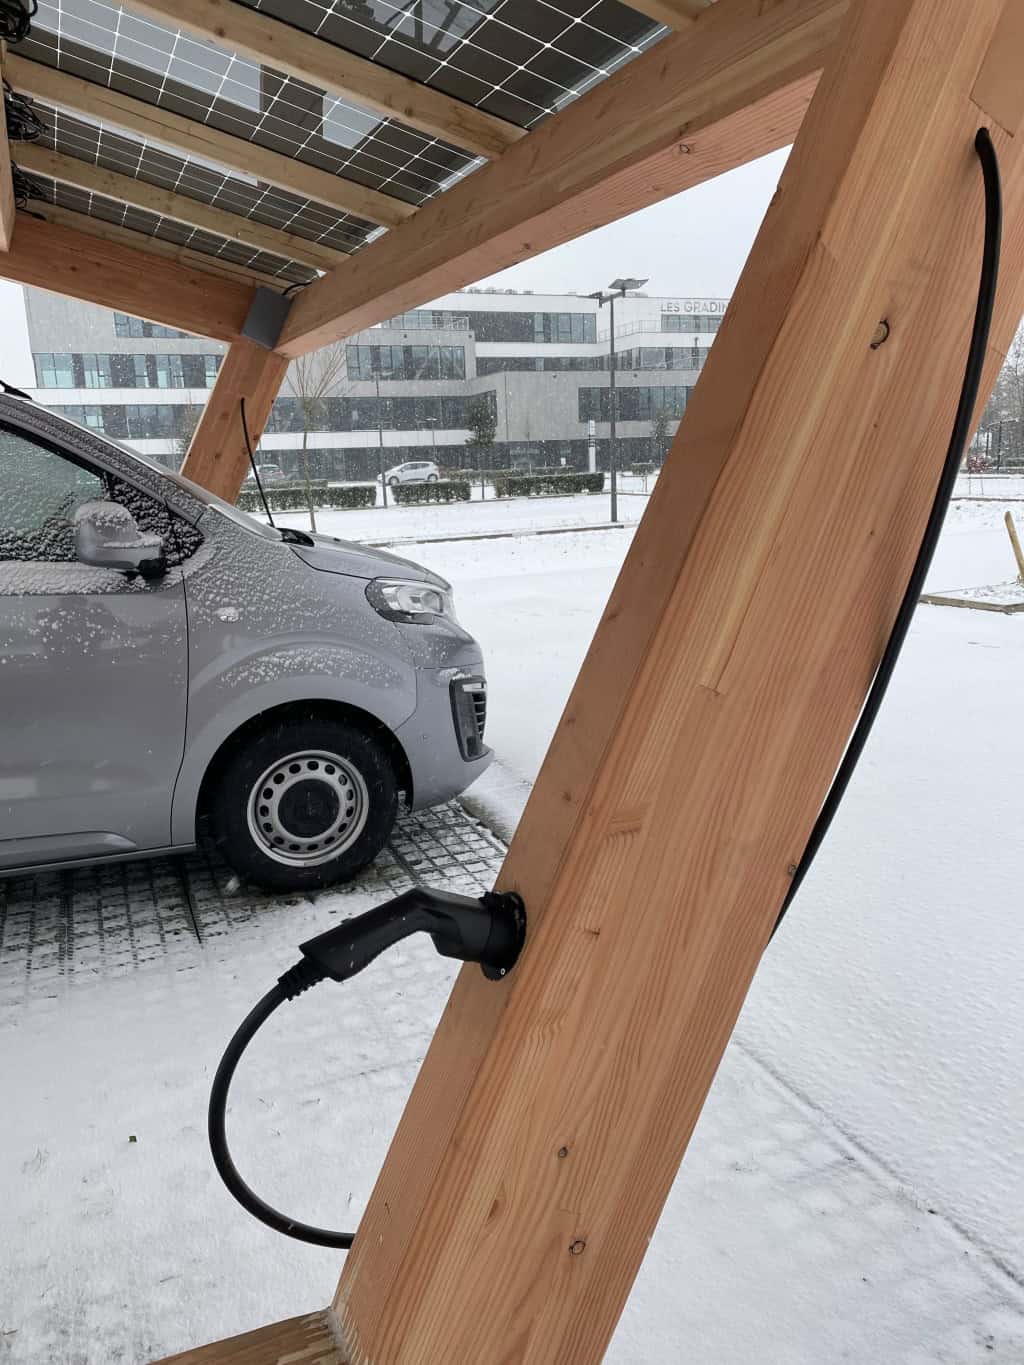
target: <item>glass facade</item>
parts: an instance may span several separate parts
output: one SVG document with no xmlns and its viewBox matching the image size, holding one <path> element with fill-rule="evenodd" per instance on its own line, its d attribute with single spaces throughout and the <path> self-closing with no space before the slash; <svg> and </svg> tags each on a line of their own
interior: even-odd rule
<svg viewBox="0 0 1024 1365">
<path fill-rule="evenodd" d="M 348 377 L 352 379 L 391 381 L 453 380 L 466 378 L 465 349 L 460 346 L 417 345 L 385 346 L 350 345 L 346 348 Z"/>
<path fill-rule="evenodd" d="M 723 319 L 720 316 L 702 314 L 682 315 L 663 313 L 661 316 L 662 330 L 666 332 L 699 333 L 718 333 Z"/>
<path fill-rule="evenodd" d="M 618 352 L 616 358 L 616 370 L 675 370 L 698 371 L 702 368 L 708 353 L 708 348 L 696 346 L 680 347 L 649 347 L 645 346 Z"/>
<path fill-rule="evenodd" d="M 317 430 L 344 432 L 376 429 L 379 425 L 388 430 L 466 429 L 468 425 L 468 407 L 481 398 L 490 403 L 492 410 L 496 412 L 496 396 L 493 391 L 472 397 L 459 396 L 437 396 L 380 398 L 380 413 L 375 396 L 363 398 L 330 398 L 323 400 Z M 266 428 L 267 433 L 301 432 L 303 427 L 300 403 L 294 397 L 275 400 Z"/>
<path fill-rule="evenodd" d="M 71 420 L 116 439 L 173 439 L 192 433 L 197 410 L 187 404 L 156 403 L 143 405 L 102 404 L 52 406 L 52 411 Z"/>
<path fill-rule="evenodd" d="M 660 411 L 672 418 L 682 417 L 691 391 L 690 386 L 675 386 L 651 386 L 619 387 L 617 391 L 617 421 L 635 421 L 652 420 Z M 578 414 L 580 422 L 593 421 L 608 422 L 611 414 L 611 392 L 608 387 L 596 388 L 581 388 L 578 392 Z"/>
<path fill-rule="evenodd" d="M 478 341 L 489 342 L 519 341 L 537 344 L 597 342 L 596 313 L 550 313 L 518 311 L 475 311 L 468 309 L 463 313 L 419 310 L 392 318 L 383 325 L 401 330 L 440 328 L 469 329 Z"/>
<path fill-rule="evenodd" d="M 531 356 L 477 357 L 477 374 L 481 376 L 507 372 L 557 372 L 582 371 L 587 372 L 602 371 L 608 369 L 608 357 L 593 356 L 553 357 Z"/>
<path fill-rule="evenodd" d="M 211 388 L 223 359 L 220 355 L 179 355 L 36 353 L 34 357 L 38 387 L 46 388 Z"/>
<path fill-rule="evenodd" d="M 190 334 L 169 328 L 127 315 L 114 312 L 114 334 L 120 337 L 170 339 L 188 338 Z"/>
</svg>

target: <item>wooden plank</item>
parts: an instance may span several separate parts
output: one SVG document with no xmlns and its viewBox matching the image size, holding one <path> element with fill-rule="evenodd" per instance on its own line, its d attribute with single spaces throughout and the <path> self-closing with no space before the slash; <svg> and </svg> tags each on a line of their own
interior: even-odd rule
<svg viewBox="0 0 1024 1365">
<path fill-rule="evenodd" d="M 972 95 L 974 102 L 1006 131 L 1012 135 L 1016 133 L 1024 122 L 1024 79 L 1017 58 L 1024 43 L 1024 0 L 1008 3 L 979 74 Z"/>
<path fill-rule="evenodd" d="M 132 176 L 124 175 L 36 144 L 24 144 L 19 150 L 19 164 L 25 169 L 121 203 L 130 205 L 320 270 L 326 270 L 344 261 L 346 254 L 288 232 L 270 227 Z"/>
<path fill-rule="evenodd" d="M 130 9 L 171 27 L 220 45 L 233 52 L 389 118 L 488 158 L 498 155 L 525 135 L 521 128 L 380 65 L 278 21 L 264 13 L 242 7 L 228 0 L 130 0 Z"/>
<path fill-rule="evenodd" d="M 351 213 L 377 224 L 393 227 L 415 214 L 414 207 L 402 201 L 199 122 L 147 102 L 13 54 L 7 61 L 7 78 L 17 90 L 60 109 L 71 111 L 109 126 L 155 140 L 188 156 L 195 156 L 229 170 L 267 183 L 344 213 Z"/>
<path fill-rule="evenodd" d="M 671 29 L 686 29 L 707 8 L 712 4 L 715 0 L 630 0 L 629 8 L 645 15 Z"/>
<path fill-rule="evenodd" d="M 499 987 L 467 968 L 459 978 L 345 1266 L 336 1305 L 350 1365 L 508 1360 L 576 1365 L 599 1361 L 650 1237 L 814 819 L 865 695 L 908 578 L 942 463 L 964 366 L 980 261 L 982 200 L 970 90 L 1001 10 L 1001 0 L 977 0 L 967 26 L 958 0 L 865 0 L 853 10 L 834 63 L 828 68 L 556 735 L 497 885 L 522 891 L 530 914 L 530 939 L 522 965 Z M 1009 208 L 1003 296 L 1020 304 L 1024 248 L 1024 167 L 1019 146 L 998 133 Z M 1003 306 L 992 348 L 1005 347 L 1012 325 Z M 890 339 L 876 351 L 870 344 L 880 317 L 890 322 Z"/>
<path fill-rule="evenodd" d="M 13 189 L 10 152 L 3 99 L 0 97 L 0 253 L 9 250 L 15 228 L 15 203 Z"/>
<path fill-rule="evenodd" d="M 278 277 L 263 274 L 250 268 L 115 224 L 96 217 L 48 203 L 34 201 L 30 212 L 43 216 L 44 220 L 103 240 L 117 243 L 151 256 L 169 259 L 216 278 L 230 279 L 249 286 L 261 285 L 280 291 L 288 282 Z"/>
<path fill-rule="evenodd" d="M 240 400 L 245 399 L 246 419 L 254 450 L 257 445 L 287 370 L 288 360 L 245 338 L 233 343 L 225 356 L 195 432 L 181 470 L 182 474 L 233 503 L 250 466 L 240 414 Z"/>
<path fill-rule="evenodd" d="M 297 1317 L 203 1347 L 164 1358 L 153 1365 L 345 1365 L 340 1359 L 327 1312 L 318 1313 Z"/>
<path fill-rule="evenodd" d="M 236 341 L 251 304 L 254 289 L 248 284 L 216 275 L 113 240 L 59 224 L 32 219 L 19 233 L 7 254 L 0 254 L 0 276 L 26 284 L 125 312 L 179 330 L 228 342 Z"/>
<path fill-rule="evenodd" d="M 501 157 L 423 207 L 412 224 L 387 235 L 304 291 L 290 315 L 279 349 L 295 356 L 447 293 L 784 145 L 793 139 L 846 6 L 846 0 L 720 0 L 686 31 L 668 37 L 548 121 Z"/>
</svg>

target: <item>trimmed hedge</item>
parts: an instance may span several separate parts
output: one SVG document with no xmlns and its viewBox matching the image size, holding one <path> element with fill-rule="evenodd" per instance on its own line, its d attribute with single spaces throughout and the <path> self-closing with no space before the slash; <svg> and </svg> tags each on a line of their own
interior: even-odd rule
<svg viewBox="0 0 1024 1365">
<path fill-rule="evenodd" d="M 505 497 L 551 495 L 568 495 L 582 493 L 600 493 L 604 489 L 604 473 L 559 473 L 549 474 L 512 475 L 508 474 L 496 475 L 494 481 L 495 497 L 500 498 Z"/>
<path fill-rule="evenodd" d="M 314 508 L 342 510 L 373 507 L 376 503 L 377 486 L 355 485 L 329 486 L 326 481 L 313 481 L 310 488 Z M 263 485 L 271 511 L 308 511 L 310 499 L 305 484 L 279 484 Z M 235 504 L 241 509 L 250 512 L 263 512 L 263 505 L 257 487 L 251 486 L 242 489 Z"/>
<path fill-rule="evenodd" d="M 469 501 L 471 494 L 469 481 L 461 480 L 438 480 L 440 481 L 411 484 L 398 484 L 391 489 L 395 502 L 400 505 L 435 503 L 448 503 L 460 501 Z"/>
</svg>

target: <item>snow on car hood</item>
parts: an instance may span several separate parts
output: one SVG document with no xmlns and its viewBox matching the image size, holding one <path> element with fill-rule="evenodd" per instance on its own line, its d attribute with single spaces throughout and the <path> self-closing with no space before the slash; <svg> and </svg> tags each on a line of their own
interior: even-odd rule
<svg viewBox="0 0 1024 1365">
<path fill-rule="evenodd" d="M 448 588 L 448 583 L 438 575 L 414 562 L 378 548 L 359 545 L 324 535 L 313 535 L 314 546 L 290 545 L 293 552 L 309 566 L 317 570 L 367 579 L 382 577 L 402 577 L 428 582 Z"/>
</svg>

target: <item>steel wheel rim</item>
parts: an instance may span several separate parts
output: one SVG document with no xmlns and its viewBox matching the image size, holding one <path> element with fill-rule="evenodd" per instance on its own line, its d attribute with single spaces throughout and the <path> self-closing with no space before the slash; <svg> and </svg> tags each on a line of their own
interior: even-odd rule
<svg viewBox="0 0 1024 1365">
<path fill-rule="evenodd" d="M 317 750 L 304 750 L 282 757 L 269 766 L 251 788 L 247 804 L 247 821 L 250 834 L 260 851 L 274 861 L 292 867 L 317 867 L 333 860 L 354 844 L 365 828 L 369 813 L 369 796 L 364 777 L 351 762 L 338 754 Z"/>
</svg>

